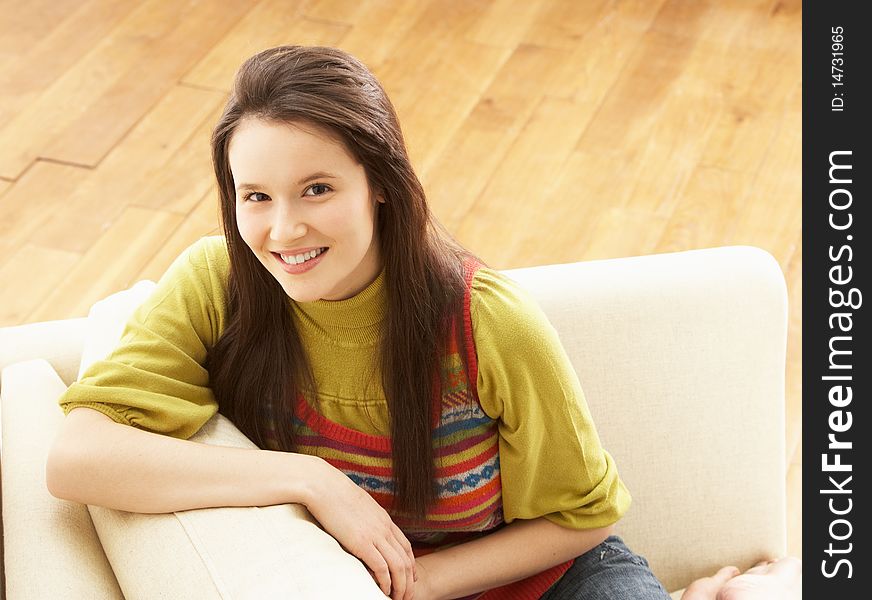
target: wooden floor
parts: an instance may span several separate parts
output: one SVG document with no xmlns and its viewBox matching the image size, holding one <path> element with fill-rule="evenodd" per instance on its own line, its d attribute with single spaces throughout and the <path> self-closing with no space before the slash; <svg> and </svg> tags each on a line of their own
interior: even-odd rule
<svg viewBox="0 0 872 600">
<path fill-rule="evenodd" d="M 141 278 L 157 278 L 179 252 L 198 237 L 217 230 L 216 200 L 207 140 L 240 61 L 262 48 L 289 43 L 338 46 L 360 57 L 382 81 L 397 108 L 411 152 L 435 213 L 460 240 L 497 268 L 647 254 L 734 244 L 758 245 L 777 257 L 788 283 L 790 306 L 787 393 L 789 552 L 801 555 L 801 60 L 800 0 L 641 0 L 621 2 L 592 0 L 429 0 L 425 1 L 163 0 L 0 0 L 0 213 L 0 326 L 84 315 L 92 302 Z"/>
</svg>

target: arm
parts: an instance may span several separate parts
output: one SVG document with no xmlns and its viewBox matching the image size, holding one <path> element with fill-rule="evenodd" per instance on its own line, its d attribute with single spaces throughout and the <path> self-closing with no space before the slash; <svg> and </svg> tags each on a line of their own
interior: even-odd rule
<svg viewBox="0 0 872 600">
<path fill-rule="evenodd" d="M 75 408 L 67 417 L 49 453 L 46 468 L 46 480 L 50 493 L 59 498 L 133 512 L 158 513 L 217 506 L 260 506 L 293 502 L 309 505 L 312 498 L 309 483 L 326 464 L 320 459 L 304 455 L 260 450 L 211 446 L 148 432 L 114 422 L 102 413 L 86 408 Z"/>
<path fill-rule="evenodd" d="M 365 563 L 386 595 L 393 591 L 394 600 L 410 597 L 415 565 L 411 545 L 384 509 L 340 471 L 319 458 L 301 454 L 207 445 L 148 432 L 115 422 L 98 411 L 80 406 L 69 413 L 49 453 L 46 468 L 46 480 L 49 491 L 58 498 L 133 512 L 158 513 L 219 506 L 262 506 L 287 503 L 304 504 L 326 531 L 348 551 Z"/>
<path fill-rule="evenodd" d="M 572 559 L 588 551 L 606 539 L 612 530 L 611 526 L 597 529 L 573 530 L 559 526 L 546 518 L 542 517 L 531 520 L 517 520 L 496 532 L 473 541 L 418 558 L 419 575 L 424 599 L 458 598 L 477 592 L 502 586 L 525 578 Z"/>
</svg>

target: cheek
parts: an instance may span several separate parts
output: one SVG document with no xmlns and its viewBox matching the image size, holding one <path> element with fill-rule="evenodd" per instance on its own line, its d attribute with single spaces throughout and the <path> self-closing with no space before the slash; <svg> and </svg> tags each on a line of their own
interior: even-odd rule
<svg viewBox="0 0 872 600">
<path fill-rule="evenodd" d="M 368 246 L 373 236 L 374 227 L 372 210 L 366 206 L 354 206 L 353 208 L 345 207 L 328 215 L 324 215 L 324 219 L 320 221 L 322 232 L 338 240 L 345 240 L 356 246 Z"/>
<path fill-rule="evenodd" d="M 256 220 L 252 218 L 252 216 L 245 211 L 241 210 L 236 210 L 236 221 L 237 229 L 244 242 L 251 248 L 256 241 L 257 235 L 257 227 Z"/>
</svg>

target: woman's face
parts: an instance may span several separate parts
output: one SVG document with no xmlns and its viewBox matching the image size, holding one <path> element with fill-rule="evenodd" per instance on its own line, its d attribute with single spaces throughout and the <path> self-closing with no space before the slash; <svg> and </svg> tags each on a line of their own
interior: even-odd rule
<svg viewBox="0 0 872 600">
<path fill-rule="evenodd" d="M 231 138 L 228 155 L 236 192 L 236 218 L 241 237 L 260 261 L 280 284 L 288 296 L 298 302 L 345 299 L 354 296 L 375 279 L 382 269 L 375 220 L 377 205 L 384 198 L 372 194 L 363 168 L 334 136 L 315 125 L 279 123 L 250 117 L 242 120 Z"/>
</svg>

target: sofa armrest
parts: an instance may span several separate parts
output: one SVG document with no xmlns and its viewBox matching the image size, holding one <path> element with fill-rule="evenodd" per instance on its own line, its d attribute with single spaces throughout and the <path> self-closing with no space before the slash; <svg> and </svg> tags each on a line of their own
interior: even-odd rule
<svg viewBox="0 0 872 600">
<path fill-rule="evenodd" d="M 264 507 L 232 507 L 182 511 L 169 514 L 138 514 L 89 506 L 92 519 L 127 600 L 161 597 L 212 599 L 258 600 L 262 598 L 285 598 L 316 599 L 327 598 L 384 599 L 383 595 L 361 562 L 343 549 L 336 540 L 324 532 L 303 505 L 286 504 Z M 256 448 L 224 415 L 217 414 L 190 440 L 213 445 Z"/>
<path fill-rule="evenodd" d="M 90 598 L 105 600 L 124 600 L 91 522 L 86 506 L 57 499 L 50 495 L 45 484 L 45 464 L 48 451 L 58 427 L 64 418 L 56 399 L 66 387 L 49 364 L 43 359 L 16 363 L 3 369 L 0 402 L 2 413 L 2 509 L 4 536 L 4 555 L 7 597 L 11 599 Z"/>
<path fill-rule="evenodd" d="M 787 294 L 783 275 L 775 258 L 760 249 L 740 246 L 521 269 L 506 273 L 531 291 L 555 327 L 578 374 L 603 445 L 613 456 L 634 502 L 617 529 L 632 548 L 645 556 L 668 590 L 675 590 L 730 563 L 744 570 L 763 558 L 783 555 L 786 549 L 786 477 L 784 397 L 787 323 Z"/>
<path fill-rule="evenodd" d="M 65 387 L 46 360 L 14 363 L 3 371 L 2 408 L 2 433 L 4 442 L 2 473 L 8 598 L 48 598 L 147 599 L 158 597 L 214 599 L 233 598 L 237 600 L 284 597 L 305 598 L 384 598 L 361 562 L 347 552 L 321 528 L 302 506 L 294 505 L 242 508 L 215 508 L 164 514 L 139 514 L 61 501 L 49 495 L 45 483 L 45 462 L 51 442 L 64 417 L 56 402 Z M 255 446 L 222 415 L 216 415 L 191 440 L 214 445 L 249 447 Z"/>
<path fill-rule="evenodd" d="M 85 340 L 86 318 L 71 319 L 41 322 L 17 326 L 0 328 L 0 370 L 11 364 L 18 362 L 41 358 L 49 363 L 65 385 L 70 385 L 77 377 L 81 355 Z"/>
</svg>

